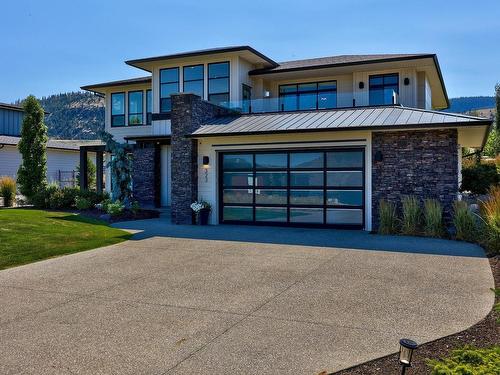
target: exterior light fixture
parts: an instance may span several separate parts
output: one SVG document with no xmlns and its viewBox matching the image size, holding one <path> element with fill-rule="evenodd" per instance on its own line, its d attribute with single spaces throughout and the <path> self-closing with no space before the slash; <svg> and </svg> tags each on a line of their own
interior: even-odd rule
<svg viewBox="0 0 500 375">
<path fill-rule="evenodd" d="M 208 168 L 209 166 L 209 156 L 203 156 L 203 166 L 204 168 Z"/>
<path fill-rule="evenodd" d="M 401 371 L 401 375 L 404 375 L 406 371 L 406 368 L 411 367 L 411 363 L 412 357 L 414 351 L 418 346 L 416 342 L 412 340 L 408 339 L 401 339 L 400 342 L 399 361 L 402 368 Z"/>
<path fill-rule="evenodd" d="M 268 98 L 268 96 L 269 98 L 271 94 L 270 91 L 265 91 L 264 93 L 264 97 Z"/>
<path fill-rule="evenodd" d="M 359 87 L 358 85 L 359 89 L 364 89 L 364 82 L 359 82 Z"/>
<path fill-rule="evenodd" d="M 383 159 L 383 155 L 381 151 L 379 150 L 378 149 L 375 153 L 374 157 L 374 161 L 379 162 L 381 162 Z"/>
<path fill-rule="evenodd" d="M 410 84 L 410 80 L 407 76 L 404 80 L 404 85 L 407 86 Z"/>
</svg>

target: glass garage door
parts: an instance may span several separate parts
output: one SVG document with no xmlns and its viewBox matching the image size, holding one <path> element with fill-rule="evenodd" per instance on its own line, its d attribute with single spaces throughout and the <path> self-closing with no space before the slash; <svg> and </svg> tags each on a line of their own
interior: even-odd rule
<svg viewBox="0 0 500 375">
<path fill-rule="evenodd" d="M 362 228 L 364 224 L 364 149 L 356 148 L 340 149 L 296 151 L 275 151 L 224 153 L 220 154 L 220 180 L 219 184 L 220 200 L 220 223 L 230 223 L 272 225 L 323 226 Z"/>
</svg>

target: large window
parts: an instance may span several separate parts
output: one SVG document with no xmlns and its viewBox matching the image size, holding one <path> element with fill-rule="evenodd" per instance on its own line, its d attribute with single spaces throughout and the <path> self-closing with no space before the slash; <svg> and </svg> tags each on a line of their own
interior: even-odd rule
<svg viewBox="0 0 500 375">
<path fill-rule="evenodd" d="M 208 64 L 208 100 L 214 104 L 218 104 L 229 101 L 229 62 L 223 62 L 219 63 L 214 63 Z"/>
<path fill-rule="evenodd" d="M 152 121 L 152 111 L 153 107 L 152 100 L 152 90 L 147 90 L 146 93 L 146 123 L 147 125 L 151 125 Z"/>
<path fill-rule="evenodd" d="M 399 93 L 399 76 L 396 72 L 395 74 L 373 75 L 369 77 L 369 105 L 384 105 L 397 104 L 395 99 Z"/>
<path fill-rule="evenodd" d="M 196 65 L 194 66 L 187 66 L 183 67 L 183 92 L 188 93 L 193 93 L 199 96 L 203 99 L 204 97 L 204 65 Z"/>
<path fill-rule="evenodd" d="M 308 110 L 319 109 L 329 109 L 337 107 L 337 86 L 336 81 L 327 81 L 321 82 L 280 85 L 279 89 L 280 103 L 280 109 L 283 111 Z"/>
<path fill-rule="evenodd" d="M 160 113 L 166 113 L 171 111 L 172 104 L 171 101 L 171 94 L 179 92 L 179 68 L 160 69 Z"/>
<path fill-rule="evenodd" d="M 143 91 L 129 91 L 128 94 L 128 126 L 143 125 Z"/>
<path fill-rule="evenodd" d="M 125 126 L 125 93 L 111 93 L 111 126 L 116 127 Z"/>
<path fill-rule="evenodd" d="M 364 223 L 364 150 L 359 148 L 337 149 L 306 151 L 267 151 L 236 153 L 225 153 L 221 155 L 220 203 L 221 201 L 220 220 L 224 223 L 255 223 L 259 224 L 340 226 L 361 228 Z"/>
</svg>

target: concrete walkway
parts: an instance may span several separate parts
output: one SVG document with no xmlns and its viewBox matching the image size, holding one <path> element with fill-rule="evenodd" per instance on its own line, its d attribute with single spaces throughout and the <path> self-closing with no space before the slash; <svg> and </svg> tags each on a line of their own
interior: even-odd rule
<svg viewBox="0 0 500 375">
<path fill-rule="evenodd" d="M 451 241 L 378 236 L 356 231 L 347 231 L 231 226 L 205 227 L 171 225 L 164 219 L 117 224 L 136 233 L 133 240 L 121 244 L 45 261 L 0 272 L 0 374 L 313 374 L 340 369 L 397 351 L 399 337 L 409 337 L 423 343 L 462 330 L 482 319 L 489 311 L 493 302 L 491 271 L 481 249 L 473 245 Z"/>
</svg>

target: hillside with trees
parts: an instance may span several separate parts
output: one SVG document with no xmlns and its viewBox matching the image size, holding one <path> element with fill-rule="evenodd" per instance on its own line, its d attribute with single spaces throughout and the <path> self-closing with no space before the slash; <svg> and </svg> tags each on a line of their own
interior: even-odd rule
<svg viewBox="0 0 500 375">
<path fill-rule="evenodd" d="M 473 110 L 486 109 L 494 108 L 496 104 L 495 101 L 495 96 L 476 96 L 472 97 L 466 97 L 450 98 L 450 108 L 446 112 L 462 113 L 469 112 Z"/>
</svg>

